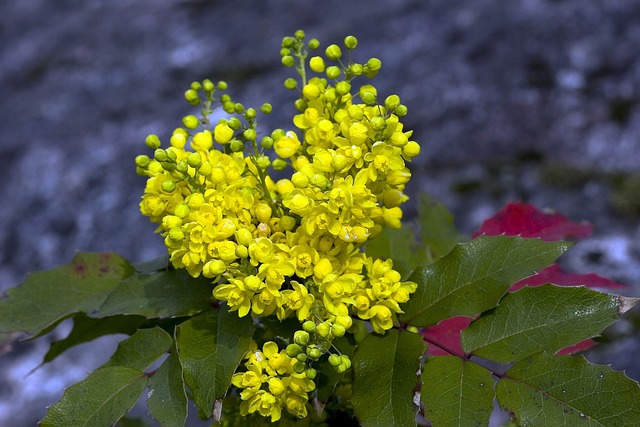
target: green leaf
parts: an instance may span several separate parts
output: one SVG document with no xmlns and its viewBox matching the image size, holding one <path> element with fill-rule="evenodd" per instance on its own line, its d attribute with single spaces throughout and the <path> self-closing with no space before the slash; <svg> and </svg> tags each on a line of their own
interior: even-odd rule
<svg viewBox="0 0 640 427">
<path fill-rule="evenodd" d="M 44 364 L 50 362 L 65 351 L 74 346 L 83 343 L 91 341 L 99 337 L 111 334 L 133 334 L 147 319 L 141 316 L 115 316 L 98 319 L 90 318 L 83 314 L 76 314 L 73 318 L 74 325 L 72 330 L 66 338 L 52 343 L 42 362 Z"/>
<path fill-rule="evenodd" d="M 490 372 L 481 366 L 469 361 L 464 361 L 458 357 L 450 356 L 436 356 L 429 359 L 423 368 L 422 379 L 423 383 L 421 398 L 426 410 L 426 418 L 434 427 L 443 426 L 484 426 L 489 425 L 489 419 L 493 411 L 494 389 L 494 381 Z"/>
<path fill-rule="evenodd" d="M 193 315 L 208 309 L 211 307 L 213 287 L 210 280 L 203 277 L 196 279 L 192 277 L 184 270 L 171 269 L 147 274 L 136 274 L 121 283 L 109 296 L 99 309 L 92 313 L 92 317 L 102 317 L 120 314 L 133 314 L 140 315 L 150 318 L 173 317 Z"/>
<path fill-rule="evenodd" d="M 400 273 L 403 278 L 408 277 L 414 269 L 426 259 L 426 253 L 424 247 L 417 242 L 415 238 L 415 232 L 409 227 L 404 224 L 402 228 L 396 229 L 387 227 L 378 235 L 366 243 L 366 254 L 371 257 L 376 258 L 389 259 L 393 259 L 393 268 Z"/>
<path fill-rule="evenodd" d="M 545 350 L 552 353 L 562 348 L 600 334 L 605 327 L 618 320 L 621 306 L 629 300 L 619 296 L 599 292 L 583 287 L 563 287 L 551 285 L 537 287 L 526 287 L 516 292 L 506 295 L 496 309 L 485 313 L 462 332 L 462 342 L 463 350 L 488 359 L 503 363 L 515 361 L 534 353 Z"/>
<path fill-rule="evenodd" d="M 481 236 L 467 243 L 457 245 L 448 255 L 431 265 L 416 269 L 409 279 L 417 283 L 419 287 L 407 303 L 402 306 L 404 313 L 397 316 L 401 322 L 420 327 L 433 325 L 447 318 L 463 315 L 471 317 L 495 306 L 510 286 L 517 281 L 550 264 L 571 246 L 565 242 L 547 242 L 537 239 L 527 239 L 519 237 L 510 237 L 502 236 Z"/>
<path fill-rule="evenodd" d="M 101 368 L 112 366 L 122 366 L 140 370 L 144 370 L 160 357 L 169 351 L 173 343 L 172 337 L 162 329 L 158 327 L 147 329 L 141 329 L 136 332 L 130 337 L 120 342 L 116 351 L 109 360 Z"/>
<path fill-rule="evenodd" d="M 8 298 L 0 299 L 0 331 L 22 331 L 35 335 L 65 318 L 77 312 L 90 313 L 102 304 L 111 291 L 124 279 L 135 272 L 129 261 L 113 253 L 78 253 L 71 263 L 43 272 L 30 274 L 22 285 L 11 289 L 7 292 Z"/>
<path fill-rule="evenodd" d="M 145 274 L 149 274 L 158 271 L 165 270 L 169 268 L 169 256 L 166 254 L 149 260 L 134 264 L 134 266 L 137 272 Z"/>
<path fill-rule="evenodd" d="M 581 356 L 552 356 L 545 353 L 540 353 L 522 360 L 512 367 L 498 383 L 496 391 L 499 405 L 504 409 L 514 413 L 520 426 L 555 426 L 566 425 L 593 426 L 640 426 L 640 388 L 636 382 L 628 378 L 621 372 L 612 371 L 609 366 L 595 365 L 588 362 Z"/>
<path fill-rule="evenodd" d="M 446 206 L 428 195 L 424 193 L 420 195 L 419 204 L 420 238 L 423 244 L 427 245 L 431 253 L 432 260 L 436 260 L 448 254 L 463 237 L 458 231 L 454 223 L 453 216 Z"/>
<path fill-rule="evenodd" d="M 187 415 L 187 400 L 182 373 L 182 367 L 174 346 L 174 350 L 150 379 L 147 403 L 149 414 L 159 421 L 163 427 L 184 427 Z"/>
<path fill-rule="evenodd" d="M 351 399 L 355 413 L 362 426 L 367 427 L 407 426 L 414 425 L 417 411 L 415 400 L 416 389 L 419 382 L 417 375 L 421 365 L 421 357 L 426 347 L 421 336 L 404 330 L 400 331 L 393 329 L 383 335 L 371 334 L 360 343 L 352 358 L 354 374 L 353 393 Z"/>
<path fill-rule="evenodd" d="M 185 384 L 191 388 L 193 402 L 210 418 L 219 417 L 221 401 L 230 385 L 232 376 L 243 356 L 249 349 L 255 327 L 250 317 L 239 318 L 235 312 L 228 313 L 226 305 L 222 305 L 218 309 L 205 312 L 186 321 L 179 325 L 176 330 L 176 341 L 179 358 L 183 368 Z"/>
<path fill-rule="evenodd" d="M 87 427 L 91 426 L 100 427 L 112 425 L 133 407 L 146 387 L 148 379 L 141 371 L 125 367 L 118 366 L 99 369 L 90 374 L 86 379 L 67 388 L 61 400 L 49 407 L 46 415 L 40 422 L 41 427 L 63 427 L 78 426 Z"/>
</svg>

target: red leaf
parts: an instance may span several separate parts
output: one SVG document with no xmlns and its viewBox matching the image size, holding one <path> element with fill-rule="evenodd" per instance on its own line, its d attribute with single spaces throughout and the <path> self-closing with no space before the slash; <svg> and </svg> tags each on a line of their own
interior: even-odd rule
<svg viewBox="0 0 640 427">
<path fill-rule="evenodd" d="M 595 288 L 613 290 L 626 289 L 628 286 L 598 275 L 594 273 L 585 274 L 569 273 L 564 271 L 561 267 L 556 264 L 552 264 L 537 273 L 514 284 L 508 291 L 513 292 L 525 286 L 537 286 L 550 283 L 561 286 L 578 286 L 582 285 L 591 288 Z"/>
<path fill-rule="evenodd" d="M 591 224 L 573 222 L 560 214 L 543 212 L 529 204 L 517 202 L 518 203 L 509 203 L 492 217 L 484 221 L 479 230 L 474 233 L 473 237 L 483 234 L 488 235 L 497 235 L 504 234 L 510 236 L 519 235 L 526 238 L 540 238 L 546 241 L 552 241 L 561 240 L 567 237 L 584 238 L 591 234 L 592 228 Z"/>
<path fill-rule="evenodd" d="M 594 346 L 597 343 L 591 339 L 586 339 L 572 346 L 561 349 L 555 354 L 562 355 L 571 355 L 579 352 L 584 351 Z"/>
<path fill-rule="evenodd" d="M 463 357 L 464 353 L 461 346 L 460 335 L 461 331 L 468 327 L 473 318 L 462 316 L 458 316 L 452 318 L 446 319 L 435 325 L 424 328 L 422 334 L 429 345 L 426 354 L 431 356 L 444 355 L 455 355 Z"/>
</svg>

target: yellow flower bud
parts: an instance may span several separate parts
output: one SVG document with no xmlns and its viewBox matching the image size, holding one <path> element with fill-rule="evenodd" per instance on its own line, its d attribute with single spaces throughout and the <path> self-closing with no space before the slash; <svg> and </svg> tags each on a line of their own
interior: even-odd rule
<svg viewBox="0 0 640 427">
<path fill-rule="evenodd" d="M 315 265 L 313 270 L 316 277 L 321 280 L 325 278 L 329 274 L 334 270 L 328 258 L 323 258 Z"/>
<path fill-rule="evenodd" d="M 323 58 L 319 56 L 315 56 L 310 59 L 309 65 L 311 70 L 317 73 L 322 73 L 325 69 L 325 64 Z"/>
<path fill-rule="evenodd" d="M 309 179 L 307 176 L 300 172 L 295 172 L 291 177 L 291 181 L 295 188 L 307 188 L 309 185 Z"/>
<path fill-rule="evenodd" d="M 317 85 L 313 84 L 308 84 L 303 87 L 303 88 L 302 92 L 303 96 L 309 100 L 314 100 L 318 98 L 320 96 L 321 92 L 320 88 Z"/>
<path fill-rule="evenodd" d="M 287 387 L 285 383 L 280 379 L 276 377 L 271 377 L 268 382 L 269 390 L 274 396 L 278 396 L 283 394 L 287 389 Z"/>
<path fill-rule="evenodd" d="M 235 231 L 236 240 L 239 245 L 248 246 L 251 242 L 253 238 L 252 234 L 250 230 L 246 228 L 240 228 Z"/>
<path fill-rule="evenodd" d="M 275 187 L 276 191 L 281 195 L 285 195 L 289 193 L 295 189 L 295 186 L 290 180 L 286 179 L 281 179 L 276 182 Z"/>
<path fill-rule="evenodd" d="M 202 271 L 203 276 L 208 278 L 212 278 L 216 277 L 220 275 L 226 271 L 226 264 L 221 260 L 215 259 L 209 261 L 203 266 Z"/>
<path fill-rule="evenodd" d="M 191 143 L 191 147 L 196 151 L 206 151 L 211 149 L 213 142 L 211 133 L 207 130 L 200 132 L 196 133 L 193 138 Z"/>
<path fill-rule="evenodd" d="M 229 142 L 233 136 L 234 131 L 225 123 L 219 123 L 214 129 L 214 137 L 215 141 L 221 144 L 225 144 Z"/>
<path fill-rule="evenodd" d="M 188 216 L 190 212 L 190 210 L 187 204 L 183 203 L 177 205 L 174 212 L 176 216 L 181 217 L 179 218 L 184 218 Z"/>
<path fill-rule="evenodd" d="M 292 231 L 296 224 L 296 219 L 290 216 L 284 215 L 280 220 L 280 225 L 284 231 Z"/>
<path fill-rule="evenodd" d="M 180 133 L 174 133 L 170 139 L 170 145 L 174 147 L 179 149 L 183 149 L 186 143 L 186 138 L 184 134 Z"/>
<path fill-rule="evenodd" d="M 405 157 L 409 159 L 416 157 L 420 152 L 420 147 L 418 143 L 414 141 L 410 141 L 402 148 L 402 152 Z"/>
<path fill-rule="evenodd" d="M 255 214 L 257 219 L 262 223 L 268 223 L 270 218 L 272 214 L 272 210 L 270 206 L 266 203 L 259 203 L 255 208 Z"/>
</svg>

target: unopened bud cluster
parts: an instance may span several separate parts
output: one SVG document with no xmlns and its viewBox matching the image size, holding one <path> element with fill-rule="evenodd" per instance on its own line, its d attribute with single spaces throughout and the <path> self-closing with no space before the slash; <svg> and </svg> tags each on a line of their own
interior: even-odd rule
<svg viewBox="0 0 640 427">
<path fill-rule="evenodd" d="M 323 55 L 308 56 L 321 48 L 317 39 L 304 43 L 305 33 L 298 30 L 293 37 L 284 37 L 280 52 L 283 65 L 295 67 L 301 80 L 287 79 L 284 86 L 299 91 L 293 123 L 296 128 L 261 135 L 257 127 L 257 115 L 270 113 L 273 107 L 267 103 L 254 110 L 231 100 L 225 82 L 194 82 L 184 96 L 192 106 L 200 106 L 200 115 L 184 116 L 181 127 L 175 129 L 165 149 L 155 134 L 145 140 L 153 155 L 136 157 L 137 172 L 148 177 L 140 211 L 158 225 L 174 267 L 186 269 L 193 277 L 206 276 L 216 285 L 212 294 L 240 316 L 262 317 L 274 315 L 281 320 L 295 315 L 302 326 L 289 347 L 281 350 L 271 341 L 248 356 L 247 371 L 235 375 L 233 384 L 242 389 L 243 412 L 258 413 L 279 419 L 282 408 L 300 417 L 306 414 L 307 393 L 314 389 L 312 364 L 324 356 L 339 373 L 351 367 L 349 358 L 332 353 L 332 340 L 347 333 L 356 319 L 367 320 L 377 334 L 390 329 L 401 306 L 416 289 L 416 283 L 403 281 L 390 260 L 375 259 L 362 252 L 363 245 L 386 227 L 401 227 L 402 205 L 408 198 L 403 191 L 412 174 L 405 164 L 420 153 L 420 148 L 400 121 L 407 111 L 396 94 L 379 101 L 377 89 L 371 84 L 354 85 L 355 77 L 373 77 L 380 71 L 381 61 L 373 57 L 364 63 L 351 62 L 351 52 L 358 46 L 355 36 L 346 37 L 342 46 L 328 45 Z M 228 116 L 212 124 L 209 119 L 215 108 L 221 108 Z M 288 177 L 273 181 L 271 171 L 292 171 Z M 318 75 L 308 79 L 308 70 Z"/>
</svg>

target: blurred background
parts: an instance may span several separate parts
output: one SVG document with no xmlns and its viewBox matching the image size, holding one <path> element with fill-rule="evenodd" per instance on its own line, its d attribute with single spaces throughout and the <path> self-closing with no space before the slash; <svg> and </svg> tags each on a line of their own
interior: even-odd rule
<svg viewBox="0 0 640 427">
<path fill-rule="evenodd" d="M 281 38 L 300 28 L 326 46 L 352 34 L 360 41 L 353 60 L 363 62 L 375 55 L 384 65 L 375 82 L 382 97 L 395 93 L 410 110 L 404 121 L 424 150 L 412 165 L 414 177 L 408 188 L 413 201 L 423 191 L 437 198 L 453 211 L 457 226 L 468 235 L 508 201 L 524 201 L 594 225 L 594 235 L 576 245 L 561 261 L 568 270 L 581 273 L 595 272 L 631 286 L 626 294 L 640 296 L 640 2 L 633 0 L 440 0 L 340 1 L 248 0 L 241 2 L 206 0 L 5 1 L 0 4 L 0 235 L 0 292 L 23 281 L 27 273 L 69 262 L 77 251 L 114 251 L 136 262 L 165 253 L 162 240 L 137 209 L 145 180 L 135 174 L 133 159 L 138 154 L 150 154 L 143 141 L 148 133 L 157 133 L 165 142 L 191 108 L 182 97 L 193 80 L 226 80 L 233 99 L 256 107 L 267 101 L 274 105 L 274 113 L 261 122 L 265 129 L 291 126 L 294 95 L 281 86 L 294 70 L 281 67 L 279 53 Z M 19 343 L 0 360 L 0 425 L 33 426 L 48 405 L 58 400 L 64 387 L 81 379 L 107 359 L 117 338 L 102 338 L 103 353 L 85 345 L 27 377 L 49 347 L 47 342 Z M 640 380 L 640 369 L 633 355 L 640 347 L 632 315 L 609 333 L 618 337 L 588 357 L 627 370 L 629 376 Z M 54 334 L 58 339 L 68 332 L 64 324 Z M 408 205 L 407 217 L 415 216 L 415 207 Z"/>
</svg>

